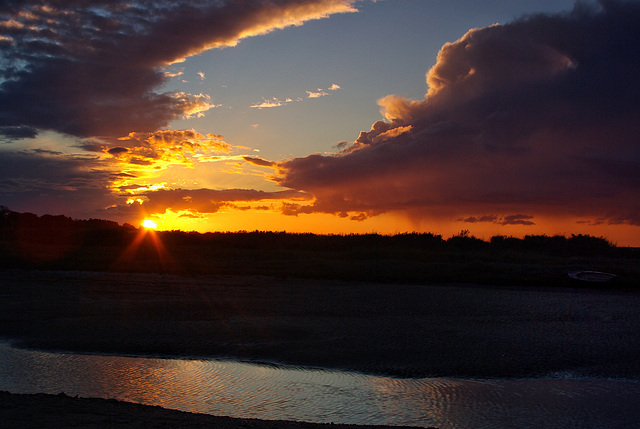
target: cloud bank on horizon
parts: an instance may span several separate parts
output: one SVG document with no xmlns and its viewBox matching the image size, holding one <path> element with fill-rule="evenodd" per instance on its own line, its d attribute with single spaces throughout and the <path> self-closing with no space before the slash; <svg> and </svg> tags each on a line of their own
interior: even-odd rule
<svg viewBox="0 0 640 429">
<path fill-rule="evenodd" d="M 388 211 L 402 211 L 417 217 L 427 214 L 453 218 L 468 223 L 533 224 L 537 215 L 563 213 L 593 223 L 604 222 L 640 225 L 640 95 L 638 51 L 640 47 L 640 3 L 602 2 L 596 9 L 579 3 L 571 12 L 554 16 L 534 15 L 508 24 L 470 30 L 461 39 L 443 46 L 434 65 L 425 77 L 429 88 L 424 100 L 411 100 L 391 94 L 379 101 L 385 120 L 376 123 L 341 152 L 330 156 L 316 154 L 280 162 L 277 182 L 284 187 L 306 191 L 316 197 L 313 205 L 287 206 L 290 214 L 321 212 L 337 214 L 359 220 Z"/>
<path fill-rule="evenodd" d="M 640 45 L 640 3 L 630 1 L 600 1 L 596 6 L 578 2 L 571 12 L 528 16 L 507 24 L 471 29 L 457 41 L 443 45 L 435 65 L 426 73 L 427 92 L 421 101 L 390 94 L 379 101 L 384 120 L 375 123 L 352 142 L 340 144 L 340 152 L 269 161 L 249 154 L 228 155 L 238 148 L 219 135 L 188 130 L 162 130 L 176 119 L 201 115 L 217 107 L 209 94 L 162 91 L 171 76 L 166 67 L 209 49 L 234 46 L 242 39 L 339 13 L 355 12 L 356 0 L 132 1 L 7 1 L 0 5 L 0 138 L 9 141 L 33 138 L 46 131 L 76 138 L 80 155 L 34 149 L 1 153 L 0 162 L 0 198 L 49 207 L 75 207 L 76 213 L 109 214 L 124 219 L 134 212 L 131 200 L 147 213 L 184 212 L 184 216 L 218 212 L 221 208 L 277 210 L 286 215 L 325 213 L 360 221 L 385 213 L 403 213 L 412 218 L 448 218 L 464 224 L 534 225 L 540 216 L 568 216 L 589 223 L 640 225 L 640 96 L 638 49 Z M 247 166 L 275 171 L 266 178 L 283 190 L 183 188 L 151 187 L 141 184 L 146 174 L 178 165 L 189 167 L 231 158 Z M 336 83 L 331 88 L 307 92 L 309 98 L 324 96 L 341 88 Z M 273 98 L 251 107 L 276 107 L 289 101 Z"/>
</svg>

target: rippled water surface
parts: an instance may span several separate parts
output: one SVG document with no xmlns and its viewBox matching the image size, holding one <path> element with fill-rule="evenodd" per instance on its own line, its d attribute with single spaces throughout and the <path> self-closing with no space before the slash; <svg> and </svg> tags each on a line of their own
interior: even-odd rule
<svg viewBox="0 0 640 429">
<path fill-rule="evenodd" d="M 593 428 L 636 428 L 640 418 L 640 383 L 632 380 L 559 378 L 504 380 L 473 380 L 442 378 L 414 379 L 400 379 L 345 372 L 259 365 L 232 361 L 167 359 L 52 353 L 22 350 L 0 343 L 0 389 L 16 393 L 64 393 L 86 397 L 112 398 L 188 411 L 235 417 L 294 420 L 326 423 L 377 424 L 432 426 L 443 428 L 522 428 L 532 427 Z"/>
</svg>

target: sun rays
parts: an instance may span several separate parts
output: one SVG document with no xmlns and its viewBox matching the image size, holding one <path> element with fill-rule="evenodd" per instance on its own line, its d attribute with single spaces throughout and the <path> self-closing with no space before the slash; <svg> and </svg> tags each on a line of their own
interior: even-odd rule
<svg viewBox="0 0 640 429">
<path fill-rule="evenodd" d="M 115 262 L 113 268 L 122 269 L 127 267 L 151 271 L 167 272 L 176 269 L 175 262 L 171 256 L 167 251 L 159 236 L 155 230 L 158 226 L 156 221 L 146 219 L 142 224 L 134 238 L 118 258 Z"/>
</svg>

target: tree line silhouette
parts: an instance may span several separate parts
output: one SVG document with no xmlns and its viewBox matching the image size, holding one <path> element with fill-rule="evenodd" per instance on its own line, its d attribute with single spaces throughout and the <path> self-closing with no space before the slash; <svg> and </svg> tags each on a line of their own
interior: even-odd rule
<svg viewBox="0 0 640 429">
<path fill-rule="evenodd" d="M 565 283 L 564 276 L 569 269 L 597 268 L 604 271 L 614 269 L 632 279 L 640 275 L 637 262 L 640 257 L 640 248 L 616 247 L 604 238 L 585 235 L 558 236 L 528 235 L 522 238 L 495 235 L 488 241 L 473 237 L 466 229 L 447 239 L 438 234 L 410 232 L 391 235 L 371 234 L 322 234 L 261 231 L 221 232 L 150 231 L 127 224 L 121 225 L 113 221 L 98 219 L 80 220 L 61 215 L 36 215 L 32 213 L 18 213 L 0 205 L 0 268 L 143 271 L 183 274 L 252 274 L 402 282 L 465 281 L 503 284 L 510 283 L 533 284 L 537 282 Z"/>
<path fill-rule="evenodd" d="M 297 233 L 266 231 L 214 232 L 202 233 L 178 231 L 156 231 L 165 244 L 186 245 L 217 245 L 242 249 L 269 248 L 281 247 L 291 250 L 337 250 L 394 248 L 425 250 L 463 249 L 468 250 L 487 250 L 492 249 L 522 251 L 530 250 L 558 254 L 592 255 L 615 254 L 618 248 L 604 238 L 587 235 L 556 236 L 538 235 L 527 235 L 522 238 L 502 236 L 494 236 L 488 242 L 470 235 L 468 230 L 464 230 L 446 240 L 439 234 L 410 232 L 384 236 L 376 233 L 358 234 L 329 234 Z M 73 219 L 67 216 L 46 214 L 41 216 L 31 213 L 17 213 L 0 205 L 0 240 L 6 243 L 18 241 L 58 244 L 70 241 L 77 245 L 124 245 L 129 243 L 140 229 L 128 223 L 121 225 L 114 221 L 99 219 Z"/>
</svg>

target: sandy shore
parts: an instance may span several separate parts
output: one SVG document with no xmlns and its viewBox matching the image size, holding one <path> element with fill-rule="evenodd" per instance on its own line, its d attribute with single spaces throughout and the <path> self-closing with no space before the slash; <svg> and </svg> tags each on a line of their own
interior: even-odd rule
<svg viewBox="0 0 640 429">
<path fill-rule="evenodd" d="M 3 271 L 0 292 L 0 338 L 9 339 L 17 346 L 67 351 L 175 356 L 227 357 L 352 370 L 401 376 L 516 377 L 543 376 L 558 372 L 607 377 L 640 378 L 640 338 L 636 333 L 640 322 L 640 294 L 568 289 L 481 287 L 469 285 L 404 285 L 234 276 L 192 277 L 112 273 Z"/>
</svg>

